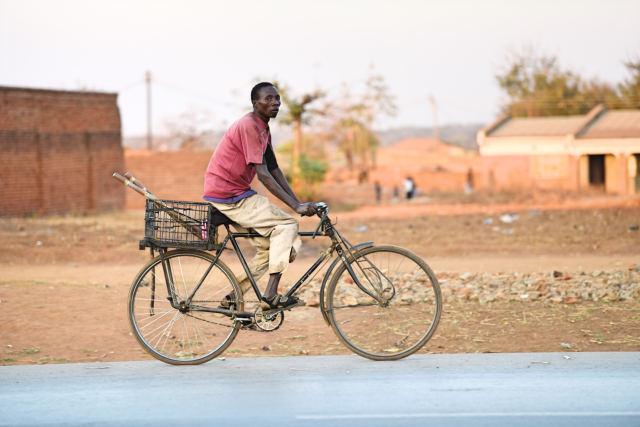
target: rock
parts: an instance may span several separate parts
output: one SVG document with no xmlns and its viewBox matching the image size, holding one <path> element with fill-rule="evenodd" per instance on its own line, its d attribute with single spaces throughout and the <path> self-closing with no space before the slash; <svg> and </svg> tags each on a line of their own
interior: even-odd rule
<svg viewBox="0 0 640 427">
<path fill-rule="evenodd" d="M 307 306 L 312 307 L 318 307 L 320 304 L 319 300 L 311 298 L 306 300 L 307 304 Z"/>
<path fill-rule="evenodd" d="M 351 296 L 347 296 L 342 299 L 342 302 L 344 306 L 354 306 L 358 305 L 358 303 L 355 297 Z"/>
<path fill-rule="evenodd" d="M 564 299 L 564 303 L 567 304 L 574 304 L 578 302 L 578 300 L 574 297 L 567 297 Z"/>
<path fill-rule="evenodd" d="M 305 290 L 305 291 L 301 293 L 300 297 L 304 299 L 308 298 L 312 298 L 315 297 L 315 293 L 311 290 Z"/>
<path fill-rule="evenodd" d="M 561 303 L 563 301 L 562 297 L 554 297 L 550 299 L 552 301 L 550 302 L 557 303 Z"/>
<path fill-rule="evenodd" d="M 467 288 L 462 288 L 456 292 L 456 297 L 458 297 L 458 299 L 468 300 L 471 296 L 473 293 L 473 291 L 471 289 Z"/>
<path fill-rule="evenodd" d="M 568 343 L 561 343 L 561 346 L 566 349 L 572 349 L 572 346 Z"/>
<path fill-rule="evenodd" d="M 564 276 L 564 274 L 562 272 L 558 271 L 553 271 L 553 277 L 555 278 L 559 278 Z"/>
<path fill-rule="evenodd" d="M 452 294 L 453 292 L 451 288 L 444 288 L 440 290 L 443 296 L 453 295 Z"/>
</svg>

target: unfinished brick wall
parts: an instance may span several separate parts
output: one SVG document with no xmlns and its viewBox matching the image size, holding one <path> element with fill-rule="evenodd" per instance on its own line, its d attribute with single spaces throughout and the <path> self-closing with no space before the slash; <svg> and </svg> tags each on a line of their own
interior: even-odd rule
<svg viewBox="0 0 640 427">
<path fill-rule="evenodd" d="M 170 152 L 164 153 L 144 151 L 126 151 L 125 156 L 125 169 L 119 173 L 129 172 L 158 197 L 165 200 L 173 200 L 203 202 L 204 176 L 213 152 Z M 127 188 L 125 205 L 127 209 L 144 209 L 145 204 L 144 197 Z"/>
<path fill-rule="evenodd" d="M 164 153 L 144 151 L 125 151 L 125 172 L 129 172 L 158 197 L 165 200 L 173 200 L 203 202 L 204 184 L 204 176 L 213 152 L 168 152 Z M 126 209 L 141 210 L 145 207 L 145 198 L 129 188 L 126 193 Z M 278 206 L 283 207 L 285 205 L 269 194 L 256 177 L 251 186 L 259 194 L 266 195 Z"/>
<path fill-rule="evenodd" d="M 124 160 L 121 139 L 121 126 L 116 94 L 40 90 L 0 87 L 0 167 L 2 171 L 0 182 L 0 216 L 43 215 L 106 210 L 124 207 L 124 188 L 110 176 L 114 171 L 124 169 Z"/>
</svg>

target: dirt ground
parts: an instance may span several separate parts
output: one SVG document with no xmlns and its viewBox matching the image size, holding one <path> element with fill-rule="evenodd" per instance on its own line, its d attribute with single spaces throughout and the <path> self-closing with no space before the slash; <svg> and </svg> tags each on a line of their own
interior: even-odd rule
<svg viewBox="0 0 640 427">
<path fill-rule="evenodd" d="M 148 252 L 138 250 L 138 241 L 143 235 L 143 212 L 120 212 L 100 215 L 0 220 L 0 365 L 19 364 L 141 360 L 150 359 L 129 332 L 125 308 L 128 287 L 136 272 L 148 258 Z M 452 203 L 375 206 L 330 215 L 338 218 L 337 228 L 353 243 L 370 240 L 407 247 L 422 256 L 438 272 L 520 272 L 625 269 L 640 262 L 640 210 L 636 201 L 627 199 L 592 199 L 569 206 L 502 203 L 482 205 Z M 447 301 L 437 335 L 420 351 L 439 353 L 581 351 L 640 351 L 640 301 L 627 300 L 618 302 L 584 301 L 573 304 L 545 304 L 541 302 L 498 301 L 483 305 L 473 302 Z M 298 308 L 286 315 L 284 325 L 274 333 L 241 332 L 224 357 L 349 354 L 323 321 L 319 308 Z M 299 258 L 284 276 L 284 284 L 293 282 L 313 261 L 326 242 L 319 238 L 313 241 L 306 239 Z M 237 274 L 240 270 L 233 253 L 224 253 L 226 261 Z M 301 229 L 313 229 L 316 221 L 303 218 Z M 517 212 L 518 219 L 503 223 L 500 216 Z M 253 253 L 248 245 L 242 245 L 248 257 Z"/>
</svg>

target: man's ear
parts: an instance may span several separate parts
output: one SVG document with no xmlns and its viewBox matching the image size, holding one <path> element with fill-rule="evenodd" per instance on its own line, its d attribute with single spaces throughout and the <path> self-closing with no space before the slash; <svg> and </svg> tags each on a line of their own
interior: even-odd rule
<svg viewBox="0 0 640 427">
<path fill-rule="evenodd" d="M 254 109 L 257 108 L 257 102 L 258 102 L 257 100 L 253 100 L 252 102 L 252 106 Z"/>
</svg>

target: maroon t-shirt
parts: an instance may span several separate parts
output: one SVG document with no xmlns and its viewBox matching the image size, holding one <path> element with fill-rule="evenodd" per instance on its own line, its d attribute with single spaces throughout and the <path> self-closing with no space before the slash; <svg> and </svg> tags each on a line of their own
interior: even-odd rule
<svg viewBox="0 0 640 427">
<path fill-rule="evenodd" d="M 271 135 L 268 125 L 252 112 L 232 124 L 224 136 L 213 154 L 205 174 L 204 193 L 204 198 L 227 199 L 241 195 L 251 189 L 251 183 L 257 173 L 254 164 L 262 164 L 264 153 L 271 144 Z"/>
</svg>

